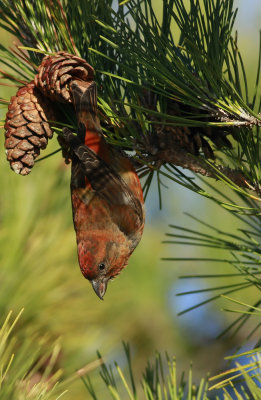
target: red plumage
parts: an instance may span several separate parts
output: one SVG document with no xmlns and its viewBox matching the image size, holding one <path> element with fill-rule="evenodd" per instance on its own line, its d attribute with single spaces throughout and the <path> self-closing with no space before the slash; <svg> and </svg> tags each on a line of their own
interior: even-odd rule
<svg viewBox="0 0 261 400">
<path fill-rule="evenodd" d="M 72 158 L 71 194 L 72 198 L 73 217 L 78 249 L 78 257 L 81 270 L 84 276 L 90 281 L 96 293 L 100 298 L 104 297 L 108 281 L 118 275 L 127 264 L 130 256 L 140 241 L 144 226 L 144 200 L 140 181 L 134 168 L 128 157 L 108 144 L 103 137 L 97 112 L 96 86 L 94 82 L 88 84 L 74 81 L 71 86 L 71 90 L 78 120 L 79 128 L 77 137 L 65 127 L 63 131 L 64 140 L 71 150 Z"/>
</svg>

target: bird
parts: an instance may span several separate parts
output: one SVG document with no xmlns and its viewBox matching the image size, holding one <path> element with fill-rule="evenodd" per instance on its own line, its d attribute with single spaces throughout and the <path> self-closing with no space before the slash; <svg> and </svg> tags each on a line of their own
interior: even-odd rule
<svg viewBox="0 0 261 400">
<path fill-rule="evenodd" d="M 63 128 L 62 138 L 70 150 L 71 164 L 71 196 L 73 220 L 76 236 L 79 264 L 83 276 L 90 281 L 95 292 L 99 298 L 103 299 L 109 281 L 116 277 L 127 265 L 131 255 L 140 241 L 143 232 L 145 220 L 144 201 L 141 183 L 132 162 L 126 154 L 107 143 L 103 135 L 97 111 L 97 89 L 95 81 L 85 82 L 76 80 L 71 83 L 70 88 L 77 119 L 78 127 L 77 135 L 68 128 Z"/>
</svg>

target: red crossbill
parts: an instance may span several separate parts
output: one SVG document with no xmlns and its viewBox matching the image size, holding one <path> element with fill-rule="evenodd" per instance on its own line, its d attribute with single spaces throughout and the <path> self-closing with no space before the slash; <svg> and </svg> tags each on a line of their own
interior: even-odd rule
<svg viewBox="0 0 261 400">
<path fill-rule="evenodd" d="M 127 156 L 110 145 L 104 139 L 97 114 L 97 95 L 95 82 L 87 82 L 75 81 L 71 85 L 71 91 L 78 121 L 78 134 L 74 135 L 68 128 L 63 128 L 63 137 L 70 149 L 72 161 L 71 182 L 71 194 L 74 224 L 76 235 L 80 268 L 83 274 L 91 283 L 97 295 L 102 299 L 106 290 L 108 281 L 118 275 L 127 264 L 130 256 L 140 241 L 144 226 L 144 202 L 142 190 L 139 178 L 131 162 Z"/>
</svg>

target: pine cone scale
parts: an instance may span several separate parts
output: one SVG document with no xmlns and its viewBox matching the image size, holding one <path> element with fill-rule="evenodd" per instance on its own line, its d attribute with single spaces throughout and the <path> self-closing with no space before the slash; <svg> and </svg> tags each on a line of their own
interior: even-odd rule
<svg viewBox="0 0 261 400">
<path fill-rule="evenodd" d="M 7 118 L 11 118 L 10 119 L 22 113 L 22 110 L 18 108 L 12 108 L 14 109 L 10 109 L 7 114 Z"/>
<path fill-rule="evenodd" d="M 23 138 L 31 135 L 26 126 L 24 126 L 26 125 L 22 126 L 17 129 L 16 130 L 13 134 L 18 137 L 21 138 Z"/>
<path fill-rule="evenodd" d="M 65 74 L 60 78 L 61 84 L 62 86 L 66 84 L 66 82 L 67 82 L 71 79 L 71 75 L 67 74 Z"/>
<path fill-rule="evenodd" d="M 25 104 L 31 102 L 31 99 L 29 95 L 20 95 L 17 91 L 17 96 L 20 96 L 17 99 L 17 103 L 20 104 Z"/>
<path fill-rule="evenodd" d="M 40 138 L 36 136 L 31 136 L 28 138 L 28 142 L 29 141 L 35 146 L 40 147 L 41 145 Z"/>
<path fill-rule="evenodd" d="M 15 173 L 23 175 L 24 174 L 20 171 L 23 171 L 23 166 L 22 162 L 18 161 L 16 161 L 12 163 L 12 168 Z"/>
<path fill-rule="evenodd" d="M 27 122 L 23 116 L 22 114 L 18 114 L 20 115 L 15 115 L 15 117 L 10 119 L 10 122 L 9 122 L 11 126 L 17 128 L 22 126 L 26 124 Z"/>
<path fill-rule="evenodd" d="M 47 122 L 43 122 L 42 124 L 46 134 L 48 138 L 52 138 L 53 134 L 52 130 L 51 130 L 50 126 Z"/>
<path fill-rule="evenodd" d="M 25 153 L 25 152 L 17 148 L 13 148 L 15 149 L 8 150 L 7 153 L 7 158 L 9 161 L 16 160 L 23 156 Z"/>
<path fill-rule="evenodd" d="M 21 140 L 23 141 L 19 141 L 18 145 L 17 143 L 17 148 L 26 152 L 33 149 L 34 146 L 31 144 L 26 140 Z"/>
<path fill-rule="evenodd" d="M 26 119 L 26 120 L 30 121 L 34 123 L 38 123 L 42 122 L 42 118 L 40 117 L 39 113 L 36 109 L 34 110 L 26 111 L 25 110 L 23 114 Z"/>
<path fill-rule="evenodd" d="M 28 153 L 20 160 L 24 163 L 22 164 L 26 164 L 29 167 L 33 167 L 34 163 L 34 156 L 32 154 Z"/>
<path fill-rule="evenodd" d="M 21 112 L 23 111 L 27 111 L 34 110 L 35 108 L 35 103 L 31 102 L 25 104 L 21 104 Z"/>
<path fill-rule="evenodd" d="M 70 65 L 71 66 L 66 66 L 58 69 L 57 72 L 57 76 L 59 79 L 62 75 L 66 74 L 74 69 L 74 67 Z M 56 83 L 55 82 L 52 77 L 51 85 L 52 84 Z"/>
<path fill-rule="evenodd" d="M 5 144 L 6 149 L 12 149 L 17 146 L 20 141 L 18 138 L 12 137 L 10 137 L 6 139 Z"/>
</svg>

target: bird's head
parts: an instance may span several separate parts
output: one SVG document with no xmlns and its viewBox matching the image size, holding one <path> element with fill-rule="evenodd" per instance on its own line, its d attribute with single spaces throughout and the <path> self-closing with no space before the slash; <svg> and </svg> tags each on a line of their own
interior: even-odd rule
<svg viewBox="0 0 261 400">
<path fill-rule="evenodd" d="M 95 292 L 100 299 L 103 299 L 109 281 L 116 277 L 127 264 L 132 251 L 129 246 L 129 242 L 122 233 L 122 237 L 110 237 L 110 240 L 105 240 L 103 232 L 99 232 L 94 235 L 78 242 L 78 255 L 80 268 L 84 277 L 90 281 Z"/>
</svg>

